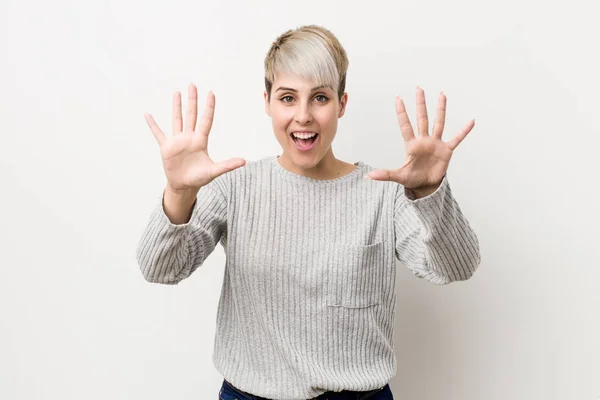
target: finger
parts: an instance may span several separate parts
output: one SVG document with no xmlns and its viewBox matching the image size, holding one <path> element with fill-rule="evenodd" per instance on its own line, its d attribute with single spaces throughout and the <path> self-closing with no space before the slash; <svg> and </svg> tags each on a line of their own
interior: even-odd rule
<svg viewBox="0 0 600 400">
<path fill-rule="evenodd" d="M 211 129 L 213 121 L 214 116 L 215 104 L 215 97 L 212 91 L 209 91 L 206 99 L 206 103 L 202 117 L 198 126 L 198 132 L 204 135 L 208 135 Z"/>
<path fill-rule="evenodd" d="M 437 109 L 436 118 L 434 126 L 432 133 L 433 137 L 441 140 L 443 133 L 445 123 L 446 111 L 446 104 L 447 100 L 445 94 L 441 92 L 439 97 Z"/>
<path fill-rule="evenodd" d="M 366 175 L 366 178 L 374 180 L 387 181 L 391 180 L 391 170 L 380 169 L 372 171 Z"/>
<path fill-rule="evenodd" d="M 188 88 L 188 100 L 186 117 L 185 128 L 185 132 L 192 132 L 195 130 L 197 118 L 198 111 L 197 106 L 197 89 L 194 84 L 190 84 Z"/>
<path fill-rule="evenodd" d="M 404 173 L 402 169 L 393 170 L 379 169 L 371 172 L 366 175 L 366 178 L 379 181 L 393 181 L 404 185 L 405 180 Z"/>
<path fill-rule="evenodd" d="M 475 120 L 471 120 L 462 131 L 457 134 L 454 138 L 447 142 L 447 143 L 451 150 L 454 150 L 462 141 L 469 133 L 471 131 L 475 124 Z"/>
<path fill-rule="evenodd" d="M 182 114 L 181 97 L 181 93 L 178 91 L 176 91 L 173 96 L 172 120 L 172 128 L 173 134 L 177 134 L 182 132 L 183 127 L 182 126 Z"/>
<path fill-rule="evenodd" d="M 410 123 L 410 121 L 403 102 L 401 98 L 398 95 L 396 98 L 396 112 L 398 121 L 404 140 L 407 142 L 415 138 L 413 129 Z"/>
<path fill-rule="evenodd" d="M 425 100 L 425 97 L 423 89 L 417 86 L 416 98 L 417 108 L 416 106 L 417 116 L 417 124 L 418 128 L 419 136 L 429 136 L 428 129 L 428 118 Z"/>
<path fill-rule="evenodd" d="M 247 162 L 241 158 L 233 158 L 228 160 L 215 163 L 215 169 L 213 175 L 213 179 L 223 174 L 244 166 Z"/>
<path fill-rule="evenodd" d="M 145 119 L 159 145 L 163 145 L 161 144 L 167 139 L 165 135 L 156 123 L 154 119 L 150 114 L 146 113 L 145 114 Z"/>
</svg>

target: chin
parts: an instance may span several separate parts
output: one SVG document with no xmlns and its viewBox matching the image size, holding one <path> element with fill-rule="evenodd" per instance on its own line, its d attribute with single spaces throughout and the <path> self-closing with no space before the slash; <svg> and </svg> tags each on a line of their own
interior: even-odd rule
<svg viewBox="0 0 600 400">
<path fill-rule="evenodd" d="M 324 157 L 324 154 L 304 154 L 296 152 L 291 148 L 291 155 L 290 160 L 298 167 L 304 169 L 311 169 L 316 168 L 320 164 Z"/>
</svg>

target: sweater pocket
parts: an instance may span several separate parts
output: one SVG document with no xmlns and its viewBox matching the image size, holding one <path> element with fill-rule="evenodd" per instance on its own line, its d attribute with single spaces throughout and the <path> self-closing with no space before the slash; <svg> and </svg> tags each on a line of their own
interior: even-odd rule
<svg viewBox="0 0 600 400">
<path fill-rule="evenodd" d="M 332 307 L 363 308 L 380 304 L 383 280 L 383 241 L 369 245 L 336 245 L 328 258 L 327 305 Z"/>
</svg>

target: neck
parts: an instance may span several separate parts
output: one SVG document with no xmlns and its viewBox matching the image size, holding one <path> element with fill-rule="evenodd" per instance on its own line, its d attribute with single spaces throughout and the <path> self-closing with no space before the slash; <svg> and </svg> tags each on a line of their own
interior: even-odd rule
<svg viewBox="0 0 600 400">
<path fill-rule="evenodd" d="M 286 169 L 297 174 L 320 180 L 336 179 L 352 171 L 355 166 L 337 159 L 330 148 L 323 158 L 315 164 L 304 165 L 296 164 L 292 158 L 284 152 L 278 159 L 278 163 Z"/>
</svg>

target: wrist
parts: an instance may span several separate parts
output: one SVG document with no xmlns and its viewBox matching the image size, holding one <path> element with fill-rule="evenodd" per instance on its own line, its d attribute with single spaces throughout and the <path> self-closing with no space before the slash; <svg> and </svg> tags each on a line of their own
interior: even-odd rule
<svg viewBox="0 0 600 400">
<path fill-rule="evenodd" d="M 192 206 L 196 200 L 197 195 L 198 191 L 192 190 L 174 190 L 171 188 L 167 187 L 164 192 L 164 202 L 166 207 L 172 209 L 186 209 Z"/>
<path fill-rule="evenodd" d="M 170 198 L 179 200 L 184 201 L 189 200 L 193 198 L 195 199 L 198 193 L 200 188 L 196 189 L 174 189 L 168 185 L 167 185 L 165 189 L 165 196 L 169 196 Z"/>
<path fill-rule="evenodd" d="M 167 187 L 164 192 L 163 199 L 163 209 L 171 223 L 178 225 L 187 223 L 190 219 L 196 199 L 197 192 L 189 191 L 174 191 L 170 188 Z"/>
<path fill-rule="evenodd" d="M 440 184 L 436 184 L 438 185 L 433 185 L 414 188 L 411 188 L 415 196 L 415 199 L 426 197 L 432 194 L 439 188 Z"/>
</svg>

